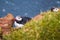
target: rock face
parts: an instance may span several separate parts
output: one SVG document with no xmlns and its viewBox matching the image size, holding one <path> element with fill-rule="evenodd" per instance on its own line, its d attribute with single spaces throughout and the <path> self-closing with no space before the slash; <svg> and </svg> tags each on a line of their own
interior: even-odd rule
<svg viewBox="0 0 60 40">
<path fill-rule="evenodd" d="M 36 15 L 33 19 L 35 21 L 37 21 L 43 18 L 43 15 L 41 14 Z"/>
<path fill-rule="evenodd" d="M 8 13 L 5 17 L 0 18 L 0 26 L 2 29 L 3 34 L 8 34 L 10 31 L 14 21 L 13 18 L 14 20 L 14 16 L 12 14 Z"/>
</svg>

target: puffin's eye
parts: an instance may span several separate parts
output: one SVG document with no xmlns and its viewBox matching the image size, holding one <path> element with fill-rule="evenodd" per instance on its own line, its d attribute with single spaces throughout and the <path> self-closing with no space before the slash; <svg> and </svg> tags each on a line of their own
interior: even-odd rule
<svg viewBox="0 0 60 40">
<path fill-rule="evenodd" d="M 20 19 L 20 17 L 17 18 Z"/>
<path fill-rule="evenodd" d="M 56 10 L 58 10 L 57 7 Z"/>
</svg>

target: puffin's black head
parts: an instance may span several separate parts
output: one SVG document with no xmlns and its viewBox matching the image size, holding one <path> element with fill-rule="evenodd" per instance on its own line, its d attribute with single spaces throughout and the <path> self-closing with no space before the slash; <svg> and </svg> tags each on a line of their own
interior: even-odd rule
<svg viewBox="0 0 60 40">
<path fill-rule="evenodd" d="M 22 20 L 22 17 L 18 16 L 16 16 L 15 20 L 20 21 Z"/>
<path fill-rule="evenodd" d="M 26 16 L 21 17 L 23 16 L 19 17 L 21 16 L 16 16 L 15 21 L 20 24 L 24 24 L 32 19 L 29 17 L 24 17 Z"/>
<path fill-rule="evenodd" d="M 51 8 L 52 13 L 53 12 L 56 12 L 60 10 L 57 8 L 53 8 L 55 7 Z"/>
<path fill-rule="evenodd" d="M 56 8 L 51 8 L 52 13 L 53 11 L 53 10 Z"/>
</svg>

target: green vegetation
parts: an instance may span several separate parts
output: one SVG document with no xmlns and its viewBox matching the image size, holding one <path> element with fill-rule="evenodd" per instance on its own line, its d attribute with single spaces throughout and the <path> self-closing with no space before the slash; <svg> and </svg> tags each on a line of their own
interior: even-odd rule
<svg viewBox="0 0 60 40">
<path fill-rule="evenodd" d="M 11 32 L 11 34 L 7 35 L 4 36 L 4 40 L 60 40 L 60 12 L 52 12 L 48 11 L 46 12 L 42 12 L 43 15 L 44 13 L 43 19 L 38 20 L 40 21 L 34 22 L 33 20 L 27 23 L 26 24 L 23 28 L 16 30 Z"/>
</svg>

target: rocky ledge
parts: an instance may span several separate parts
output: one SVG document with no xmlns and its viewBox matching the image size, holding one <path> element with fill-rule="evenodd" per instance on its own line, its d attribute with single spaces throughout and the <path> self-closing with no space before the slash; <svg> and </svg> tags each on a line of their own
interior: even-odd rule
<svg viewBox="0 0 60 40">
<path fill-rule="evenodd" d="M 5 34 L 9 34 L 14 21 L 13 22 L 14 16 L 10 13 L 9 13 L 4 17 L 0 18 L 0 26 L 2 30 L 2 33 Z"/>
</svg>

